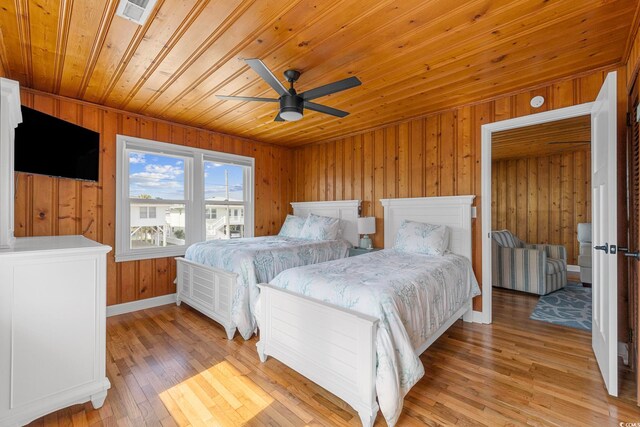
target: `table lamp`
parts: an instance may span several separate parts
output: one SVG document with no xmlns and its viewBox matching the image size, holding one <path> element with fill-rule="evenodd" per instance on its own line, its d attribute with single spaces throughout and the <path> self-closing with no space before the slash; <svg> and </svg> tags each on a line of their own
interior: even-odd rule
<svg viewBox="0 0 640 427">
<path fill-rule="evenodd" d="M 360 240 L 360 248 L 368 249 L 372 249 L 372 242 L 368 235 L 371 234 L 375 234 L 376 228 L 375 217 L 361 217 L 357 219 L 357 223 L 358 233 L 364 236 Z"/>
</svg>

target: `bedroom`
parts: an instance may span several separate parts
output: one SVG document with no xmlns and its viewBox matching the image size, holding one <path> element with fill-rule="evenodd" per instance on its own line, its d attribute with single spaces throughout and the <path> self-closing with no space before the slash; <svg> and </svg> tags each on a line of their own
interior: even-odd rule
<svg viewBox="0 0 640 427">
<path fill-rule="evenodd" d="M 294 202 L 361 200 L 361 216 L 376 218 L 373 247 L 384 248 L 384 209 L 379 199 L 475 195 L 471 259 L 476 279 L 483 284 L 483 245 L 482 125 L 594 101 L 609 71 L 618 71 L 618 153 L 627 152 L 626 111 L 632 112 L 639 54 L 637 2 L 466 2 L 453 9 L 450 2 L 271 2 L 201 2 L 157 1 L 142 26 L 117 16 L 118 1 L 14 1 L 0 8 L 0 76 L 19 82 L 21 104 L 100 133 L 99 182 L 79 181 L 18 172 L 15 176 L 15 236 L 81 235 L 114 248 L 106 257 L 106 286 L 108 357 L 107 374 L 112 384 L 104 408 L 94 412 L 87 403 L 49 415 L 56 423 L 71 419 L 139 424 L 139 420 L 183 424 L 209 407 L 225 407 L 226 424 L 254 422 L 359 424 L 359 415 L 342 401 L 270 358 L 262 368 L 253 341 L 245 343 L 238 335 L 229 343 L 223 328 L 187 307 L 175 307 L 176 252 L 143 259 L 116 260 L 122 220 L 118 215 L 119 156 L 116 134 L 253 159 L 253 235 L 277 235 Z M 475 378 L 461 359 L 447 360 L 453 351 L 478 352 L 489 358 L 492 338 L 508 348 L 515 336 L 501 337 L 491 324 L 457 324 L 420 359 L 431 368 L 405 400 L 405 421 L 453 423 L 454 419 L 490 424 L 534 416 L 546 423 L 566 422 L 566 413 L 547 401 L 570 402 L 570 396 L 535 395 L 529 405 L 525 390 L 516 394 L 527 415 L 518 414 L 484 396 L 470 403 L 459 387 L 467 381 L 497 381 L 496 391 L 511 390 L 515 383 L 502 382 L 499 371 Z M 539 364 L 545 353 L 530 349 L 535 355 L 514 367 L 498 362 L 501 369 L 528 372 L 548 386 L 550 377 L 589 367 L 590 373 L 566 378 L 593 408 L 593 421 L 615 409 L 621 421 L 636 422 L 636 371 L 624 371 L 620 398 L 608 398 L 588 341 L 568 333 L 581 347 L 569 359 L 570 368 L 556 361 Z M 300 92 L 356 75 L 363 84 L 317 101 L 351 113 L 342 119 L 306 110 L 301 121 L 275 124 L 276 105 L 218 100 L 217 95 L 273 97 L 277 95 L 241 58 L 260 58 L 282 83 L 285 69 L 303 71 L 296 85 Z M 635 264 L 619 259 L 619 332 L 630 345 L 624 328 L 638 320 L 632 309 L 638 282 L 623 280 Z M 210 391 L 195 398 L 190 390 L 202 388 L 208 372 L 231 392 Z M 126 346 L 141 350 L 148 360 L 128 359 Z M 183 393 L 198 409 L 176 407 Z M 530 107 L 530 100 L 540 94 L 547 100 L 541 108 Z M 191 366 L 183 365 L 183 354 L 192 344 Z M 484 298 L 474 298 L 474 312 L 482 312 Z M 571 402 L 578 418 L 592 414 Z M 452 372 L 447 363 L 467 372 L 465 377 Z M 171 380 L 161 374 L 162 366 L 175 373 Z M 435 389 L 442 400 L 431 401 Z M 626 171 L 625 157 L 617 165 Z"/>
</svg>

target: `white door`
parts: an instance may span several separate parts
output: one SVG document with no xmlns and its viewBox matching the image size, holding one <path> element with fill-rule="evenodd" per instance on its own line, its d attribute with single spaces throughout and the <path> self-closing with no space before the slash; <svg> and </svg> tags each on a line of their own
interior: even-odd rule
<svg viewBox="0 0 640 427">
<path fill-rule="evenodd" d="M 607 389 L 610 395 L 617 396 L 618 392 L 617 347 L 617 215 L 616 154 L 617 132 L 616 97 L 617 93 L 616 72 L 608 74 L 593 106 L 591 113 L 592 139 L 592 208 L 593 246 L 592 252 L 593 270 L 593 289 L 592 346 Z"/>
</svg>

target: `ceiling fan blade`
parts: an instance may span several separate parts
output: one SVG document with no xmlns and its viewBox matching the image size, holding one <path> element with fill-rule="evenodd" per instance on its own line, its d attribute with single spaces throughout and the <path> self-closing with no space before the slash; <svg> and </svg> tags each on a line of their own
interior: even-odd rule
<svg viewBox="0 0 640 427">
<path fill-rule="evenodd" d="M 245 59 L 245 62 L 264 80 L 281 96 L 289 94 L 288 90 L 284 86 L 273 74 L 260 59 Z"/>
<path fill-rule="evenodd" d="M 275 122 L 281 122 L 286 121 L 280 116 L 279 112 L 274 119 Z"/>
<path fill-rule="evenodd" d="M 216 95 L 217 98 L 225 100 L 247 101 L 271 102 L 279 102 L 279 100 L 277 99 L 268 98 L 254 97 L 232 96 Z"/>
<path fill-rule="evenodd" d="M 331 115 L 338 117 L 344 117 L 350 114 L 345 111 L 340 110 L 330 107 L 311 102 L 304 100 L 304 108 L 315 111 Z"/>
<path fill-rule="evenodd" d="M 357 77 L 353 76 L 348 78 L 312 89 L 302 93 L 300 96 L 305 100 L 312 100 L 316 98 L 324 96 L 338 92 L 355 87 L 361 85 L 361 81 Z"/>
</svg>

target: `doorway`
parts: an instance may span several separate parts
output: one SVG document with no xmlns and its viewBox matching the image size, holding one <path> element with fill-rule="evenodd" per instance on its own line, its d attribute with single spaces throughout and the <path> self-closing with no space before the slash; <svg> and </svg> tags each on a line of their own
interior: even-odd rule
<svg viewBox="0 0 640 427">
<path fill-rule="evenodd" d="M 491 250 L 492 210 L 492 149 L 494 133 L 515 130 L 531 126 L 547 124 L 591 115 L 593 103 L 586 103 L 565 108 L 543 112 L 526 116 L 488 124 L 482 127 L 482 145 L 481 150 L 482 166 L 482 227 L 483 233 L 482 254 L 482 283 L 491 284 L 492 280 Z M 492 323 L 492 291 L 491 286 L 483 286 L 482 313 L 483 323 Z"/>
<path fill-rule="evenodd" d="M 609 395 L 618 396 L 618 246 L 618 192 L 617 155 L 618 151 L 617 72 L 611 72 L 606 77 L 594 102 L 503 121 L 482 126 L 481 142 L 482 174 L 482 228 L 484 233 L 482 246 L 483 282 L 483 322 L 491 323 L 492 288 L 486 285 L 492 283 L 491 254 L 492 235 L 491 230 L 491 162 L 492 140 L 495 133 L 508 130 L 587 115 L 591 117 L 592 136 L 591 141 L 592 181 L 592 229 L 593 241 L 592 260 L 593 264 L 592 323 L 592 348 Z"/>
<path fill-rule="evenodd" d="M 530 319 L 584 330 L 591 334 L 592 303 L 591 222 L 591 115 L 586 115 L 497 132 L 492 135 L 492 178 L 491 211 L 493 240 L 492 245 L 492 289 L 501 288 L 508 292 L 522 292 L 532 303 Z"/>
</svg>

